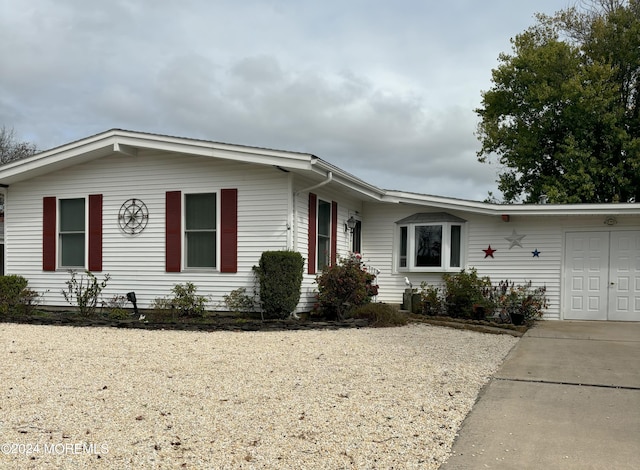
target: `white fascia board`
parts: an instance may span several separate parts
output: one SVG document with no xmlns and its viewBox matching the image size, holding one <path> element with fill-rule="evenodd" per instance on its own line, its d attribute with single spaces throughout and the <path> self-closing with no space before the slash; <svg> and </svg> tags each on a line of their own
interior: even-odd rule
<svg viewBox="0 0 640 470">
<path fill-rule="evenodd" d="M 113 152 L 113 143 L 108 139 L 102 139 L 85 143 L 66 149 L 59 148 L 34 155 L 30 157 L 16 161 L 0 167 L 0 183 L 9 184 L 24 180 L 64 168 L 69 166 L 99 158 Z"/>
<path fill-rule="evenodd" d="M 495 205 L 486 203 L 459 199 L 413 193 L 409 193 L 398 191 L 386 191 L 382 202 L 400 203 L 413 204 L 452 210 L 458 210 L 488 215 L 496 215 Z"/>
<path fill-rule="evenodd" d="M 504 214 L 515 215 L 548 216 L 569 216 L 592 215 L 601 215 L 605 216 L 612 215 L 640 215 L 640 204 L 632 203 L 606 203 L 602 204 L 569 204 L 565 205 L 557 204 L 506 205 L 496 205 L 497 210 Z"/>
<path fill-rule="evenodd" d="M 0 166 L 0 184 L 10 184 L 104 156 L 116 151 L 134 157 L 137 153 L 137 149 L 146 149 L 226 159 L 234 161 L 277 166 L 287 169 L 310 170 L 316 157 L 305 154 L 224 144 L 117 130 L 112 130 L 42 152 L 21 160 Z"/>
<path fill-rule="evenodd" d="M 387 191 L 384 201 L 389 197 L 389 202 L 407 203 L 453 210 L 459 210 L 479 214 L 495 216 L 510 215 L 535 216 L 604 215 L 640 215 L 640 204 L 623 203 L 595 204 L 495 204 L 463 200 L 459 199 L 399 192 L 400 191 Z"/>
<path fill-rule="evenodd" d="M 288 169 L 310 170 L 314 156 L 307 154 L 301 154 L 265 149 L 214 143 L 210 142 L 142 134 L 143 135 L 133 135 L 129 133 L 118 137 L 118 142 L 133 148 L 154 150 L 182 154 L 218 158 L 227 160 L 273 166 L 278 166 Z"/>
</svg>

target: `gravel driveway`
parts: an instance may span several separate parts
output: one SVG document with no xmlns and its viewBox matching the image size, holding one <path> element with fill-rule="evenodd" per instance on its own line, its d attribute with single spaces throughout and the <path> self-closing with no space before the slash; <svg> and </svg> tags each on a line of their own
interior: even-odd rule
<svg viewBox="0 0 640 470">
<path fill-rule="evenodd" d="M 0 371 L 0 468 L 28 469 L 89 468 L 220 468 L 225 469 L 280 468 L 437 469 L 447 456 L 458 429 L 481 389 L 516 342 L 517 338 L 423 325 L 411 325 L 399 328 L 261 332 L 196 332 L 129 330 L 0 324 L 0 338 L 3 361 Z"/>
</svg>

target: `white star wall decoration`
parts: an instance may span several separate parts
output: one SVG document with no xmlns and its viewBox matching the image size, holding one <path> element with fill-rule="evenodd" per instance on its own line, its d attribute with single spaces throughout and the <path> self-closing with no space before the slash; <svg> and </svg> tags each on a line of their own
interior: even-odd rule
<svg viewBox="0 0 640 470">
<path fill-rule="evenodd" d="M 515 246 L 522 248 L 522 239 L 527 235 L 521 235 L 517 234 L 516 230 L 514 229 L 511 235 L 507 237 L 505 237 L 506 240 L 510 242 L 509 250 L 510 249 L 511 249 Z"/>
</svg>

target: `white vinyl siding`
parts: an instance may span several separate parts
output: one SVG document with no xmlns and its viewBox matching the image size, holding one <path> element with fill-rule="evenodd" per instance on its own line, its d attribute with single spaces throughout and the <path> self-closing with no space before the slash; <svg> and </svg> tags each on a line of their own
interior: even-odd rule
<svg viewBox="0 0 640 470">
<path fill-rule="evenodd" d="M 295 221 L 294 225 L 295 231 L 293 249 L 301 253 L 305 260 L 301 297 L 297 311 L 307 311 L 311 309 L 316 300 L 317 291 L 316 274 L 308 275 L 308 210 L 309 192 L 299 192 L 301 189 L 309 187 L 318 182 L 299 177 L 294 184 L 295 200 Z M 311 191 L 317 195 L 319 201 L 336 201 L 338 205 L 337 250 L 337 259 L 348 256 L 352 248 L 352 241 L 350 232 L 344 229 L 344 225 L 350 216 L 362 213 L 362 202 L 325 186 Z M 366 221 L 362 222 L 362 232 L 366 232 Z"/>
<path fill-rule="evenodd" d="M 465 257 L 462 268 L 476 268 L 479 274 L 489 276 L 494 283 L 507 279 L 519 285 L 531 280 L 534 286 L 546 286 L 549 306 L 544 319 L 562 319 L 561 283 L 564 257 L 563 242 L 565 232 L 579 230 L 601 230 L 602 218 L 573 216 L 538 217 L 512 216 L 509 222 L 502 222 L 498 216 L 485 216 L 448 210 L 451 214 L 467 220 L 464 228 L 466 241 L 463 250 Z M 423 281 L 433 285 L 442 285 L 442 273 L 418 272 L 404 272 L 399 268 L 402 254 L 399 231 L 395 222 L 414 213 L 425 211 L 425 207 L 408 205 L 399 206 L 377 203 L 365 203 L 363 217 L 363 258 L 380 270 L 378 277 L 380 287 L 378 301 L 400 304 L 402 300 L 402 294 L 405 289 L 404 277 L 408 276 L 416 288 Z M 637 227 L 632 217 L 619 217 L 616 229 L 623 230 Z M 521 240 L 522 247 L 513 244 L 505 237 L 512 237 L 514 230 L 518 236 L 525 235 Z M 485 251 L 490 245 L 495 251 L 493 257 L 486 256 Z M 540 255 L 533 256 L 536 249 Z M 395 253 L 390 247 L 397 247 Z"/>
<path fill-rule="evenodd" d="M 12 243 L 6 259 L 7 273 L 22 275 L 28 279 L 30 287 L 44 295 L 41 300 L 44 305 L 66 306 L 61 292 L 69 275 L 66 271 L 42 272 L 42 197 L 55 196 L 59 199 L 73 199 L 96 193 L 103 194 L 103 271 L 94 273 L 100 280 L 107 272 L 111 278 L 103 294 L 104 300 L 135 290 L 140 308 L 147 308 L 155 298 L 169 296 L 173 285 L 192 281 L 198 288 L 198 293 L 212 297 L 207 308 L 224 308 L 223 296 L 240 287 L 252 290 L 254 283 L 253 266 L 257 264 L 263 251 L 287 249 L 288 225 L 291 194 L 288 190 L 288 175 L 272 167 L 237 163 L 211 158 L 141 151 L 136 158 L 117 154 L 9 186 L 5 223 L 7 243 Z M 165 191 L 179 190 L 185 193 L 212 193 L 226 188 L 238 188 L 238 272 L 233 274 L 194 270 L 183 273 L 165 273 Z M 118 212 L 123 202 L 131 197 L 144 201 L 149 211 L 148 223 L 144 231 L 134 236 L 123 233 L 118 224 Z M 220 259 L 219 245 L 216 249 L 216 260 Z"/>
</svg>

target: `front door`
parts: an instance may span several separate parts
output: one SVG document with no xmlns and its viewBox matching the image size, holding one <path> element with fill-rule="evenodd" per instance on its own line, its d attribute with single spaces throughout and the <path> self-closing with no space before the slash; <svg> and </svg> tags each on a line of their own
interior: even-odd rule
<svg viewBox="0 0 640 470">
<path fill-rule="evenodd" d="M 563 293 L 564 303 L 564 318 L 578 320 L 599 320 L 640 321 L 640 231 L 602 231 L 600 232 L 567 232 L 566 237 L 566 266 Z"/>
</svg>

